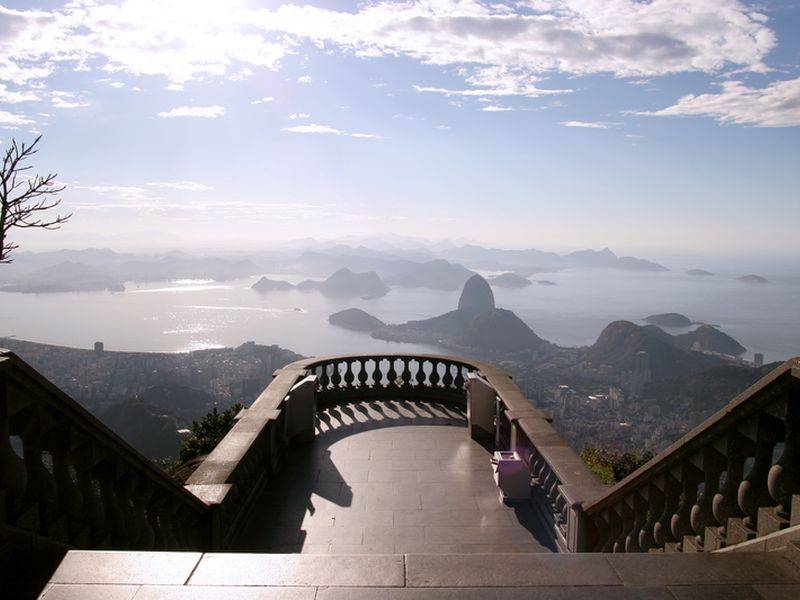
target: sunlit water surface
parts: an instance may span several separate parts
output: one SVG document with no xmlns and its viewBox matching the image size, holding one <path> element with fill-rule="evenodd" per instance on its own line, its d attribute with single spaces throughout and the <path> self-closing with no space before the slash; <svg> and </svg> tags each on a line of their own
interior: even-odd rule
<svg viewBox="0 0 800 600">
<path fill-rule="evenodd" d="M 459 293 L 395 288 L 381 299 L 330 299 L 317 292 L 284 291 L 261 294 L 249 288 L 257 278 L 221 283 L 209 280 L 181 280 L 148 284 L 129 283 L 124 293 L 99 292 L 44 294 L 0 293 L 0 335 L 61 345 L 87 347 L 101 339 L 108 349 L 139 351 L 183 351 L 237 345 L 250 340 L 265 344 L 277 344 L 306 355 L 352 352 L 436 352 L 435 347 L 388 343 L 330 325 L 326 320 L 332 312 L 356 306 L 391 324 L 430 317 L 451 310 L 457 305 Z M 769 361 L 800 355 L 800 278 L 771 277 L 767 285 L 747 285 L 728 276 L 697 278 L 676 272 L 644 273 L 594 269 L 578 269 L 533 276 L 555 282 L 554 286 L 533 285 L 520 290 L 494 289 L 498 306 L 512 309 L 541 336 L 560 345 L 577 346 L 591 344 L 610 321 L 621 319 L 637 321 L 650 313 L 681 312 L 694 320 L 717 324 L 748 348 L 748 356 L 761 351 Z M 273 278 L 299 282 L 301 276 L 267 275 Z"/>
</svg>

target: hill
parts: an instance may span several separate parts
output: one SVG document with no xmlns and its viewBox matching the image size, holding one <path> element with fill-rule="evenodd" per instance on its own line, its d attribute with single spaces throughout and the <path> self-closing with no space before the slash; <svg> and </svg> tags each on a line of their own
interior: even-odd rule
<svg viewBox="0 0 800 600">
<path fill-rule="evenodd" d="M 655 380 L 659 379 L 678 376 L 720 364 L 720 359 L 707 355 L 689 351 L 678 346 L 671 336 L 654 326 L 642 327 L 627 321 L 616 321 L 609 324 L 600 335 L 594 344 L 585 351 L 585 358 L 595 364 L 606 364 L 621 370 L 634 371 L 636 354 L 641 351 L 647 352 L 649 359 L 649 366 Z"/>
<path fill-rule="evenodd" d="M 694 276 L 699 276 L 704 277 L 713 276 L 713 273 L 709 271 L 701 269 L 691 269 L 686 271 L 686 274 Z"/>
<path fill-rule="evenodd" d="M 320 291 L 327 296 L 336 297 L 351 297 L 374 298 L 384 296 L 390 289 L 374 271 L 363 273 L 355 273 L 344 267 L 334 273 L 320 285 Z"/>
<path fill-rule="evenodd" d="M 673 337 L 678 344 L 687 349 L 711 352 L 732 356 L 739 356 L 747 350 L 738 341 L 716 328 L 710 325 L 700 325 L 696 330 Z"/>
</svg>

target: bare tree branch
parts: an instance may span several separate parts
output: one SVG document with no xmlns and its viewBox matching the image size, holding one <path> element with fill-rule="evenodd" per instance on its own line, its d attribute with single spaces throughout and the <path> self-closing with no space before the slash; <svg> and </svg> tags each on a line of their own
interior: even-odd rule
<svg viewBox="0 0 800 600">
<path fill-rule="evenodd" d="M 71 214 L 57 214 L 53 216 L 44 214 L 60 205 L 62 199 L 54 197 L 65 189 L 65 185 L 58 185 L 56 174 L 28 176 L 26 172 L 32 169 L 32 165 L 25 163 L 38 152 L 37 146 L 41 138 L 41 134 L 29 145 L 17 143 L 13 138 L 10 147 L 4 152 L 0 169 L 0 263 L 12 263 L 11 253 L 20 246 L 10 241 L 9 234 L 12 228 L 37 228 L 49 230 L 57 229 L 70 218 Z"/>
</svg>

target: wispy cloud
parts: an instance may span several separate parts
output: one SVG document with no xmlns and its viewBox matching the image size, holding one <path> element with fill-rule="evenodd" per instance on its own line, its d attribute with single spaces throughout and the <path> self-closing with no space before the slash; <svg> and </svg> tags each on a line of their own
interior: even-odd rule
<svg viewBox="0 0 800 600">
<path fill-rule="evenodd" d="M 191 117 L 198 118 L 216 118 L 224 115 L 226 111 L 224 107 L 216 105 L 210 106 L 183 106 L 174 108 L 168 111 L 160 112 L 157 115 L 162 118 Z"/>
<path fill-rule="evenodd" d="M 213 190 L 213 187 L 202 183 L 183 180 L 185 181 L 163 181 L 149 182 L 145 185 L 152 187 L 171 189 L 186 191 L 190 191 L 201 192 Z"/>
<path fill-rule="evenodd" d="M 589 121 L 572 120 L 568 121 L 563 121 L 559 124 L 566 127 L 578 128 L 599 129 L 609 129 L 617 126 L 620 124 L 600 121 Z"/>
<path fill-rule="evenodd" d="M 270 103 L 274 101 L 274 97 L 265 97 L 251 101 L 251 105 L 257 105 L 261 104 Z"/>
<path fill-rule="evenodd" d="M 311 124 L 294 126 L 283 128 L 283 131 L 300 134 L 317 134 L 341 136 L 347 136 L 360 139 L 385 139 L 385 137 L 377 134 L 365 133 L 358 132 L 352 133 L 326 125 L 315 124 Z"/>
<path fill-rule="evenodd" d="M 762 127 L 789 127 L 800 126 L 800 78 L 774 82 L 762 88 L 752 88 L 738 81 L 723 82 L 719 93 L 683 96 L 675 105 L 657 111 L 639 112 L 634 114 L 649 116 L 708 116 L 724 123 L 732 123 Z"/>
<path fill-rule="evenodd" d="M 306 113 L 293 113 L 288 116 L 288 119 L 293 120 L 305 120 L 310 118 L 310 114 Z"/>
<path fill-rule="evenodd" d="M 17 90 L 10 90 L 0 81 L 0 103 L 8 104 L 12 104 L 30 101 L 36 101 L 40 99 L 38 95 L 34 91 L 28 90 L 19 91 Z"/>
<path fill-rule="evenodd" d="M 514 111 L 514 109 L 510 107 L 498 105 L 488 105 L 480 109 L 481 111 L 488 112 L 507 112 Z"/>
<path fill-rule="evenodd" d="M 312 77 L 308 75 L 304 75 L 297 78 L 297 82 L 303 84 L 309 84 L 313 82 Z"/>
<path fill-rule="evenodd" d="M 51 102 L 54 108 L 69 109 L 82 108 L 90 106 L 90 103 L 80 98 L 78 93 L 66 91 L 50 91 Z"/>
<path fill-rule="evenodd" d="M 21 114 L 0 110 L 0 126 L 9 126 L 14 127 L 23 125 L 27 125 L 35 123 L 33 119 Z"/>
<path fill-rule="evenodd" d="M 301 125 L 283 128 L 283 131 L 302 134 L 323 134 L 342 135 L 344 132 L 338 129 L 326 125 L 312 124 Z"/>
</svg>

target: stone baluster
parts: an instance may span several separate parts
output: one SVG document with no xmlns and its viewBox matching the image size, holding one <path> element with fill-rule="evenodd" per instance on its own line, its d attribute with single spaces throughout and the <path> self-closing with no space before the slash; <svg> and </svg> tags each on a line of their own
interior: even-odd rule
<svg viewBox="0 0 800 600">
<path fill-rule="evenodd" d="M 706 527 L 720 526 L 714 517 L 712 508 L 713 500 L 719 489 L 720 477 L 726 465 L 724 458 L 715 448 L 708 446 L 699 453 L 692 457 L 694 464 L 703 471 L 702 491 L 693 506 L 690 515 L 690 523 L 693 531 L 696 535 L 694 539 L 695 546 L 699 549 L 703 546 Z M 688 550 L 684 546 L 684 551 Z"/>
<path fill-rule="evenodd" d="M 96 468 L 104 514 L 104 523 L 107 538 L 115 548 L 127 548 L 126 539 L 127 535 L 125 519 L 114 488 L 117 476 L 117 466 L 114 458 L 106 458 L 98 464 Z"/>
<path fill-rule="evenodd" d="M 617 540 L 621 535 L 623 528 L 622 519 L 619 513 L 617 513 L 617 507 L 613 506 L 605 510 L 604 517 L 608 524 L 608 538 L 605 545 L 603 547 L 602 552 L 613 552 Z"/>
<path fill-rule="evenodd" d="M 728 433 L 725 439 L 715 444 L 715 448 L 725 453 L 727 461 L 721 487 L 714 497 L 712 503 L 712 513 L 715 519 L 720 525 L 715 534 L 716 540 L 711 548 L 709 548 L 708 529 L 704 543 L 704 549 L 709 550 L 724 546 L 726 542 L 728 520 L 742 515 L 737 500 L 738 489 L 743 477 L 744 466 L 752 443 L 738 432 L 733 431 Z"/>
<path fill-rule="evenodd" d="M 657 519 L 662 513 L 664 509 L 665 498 L 663 490 L 653 481 L 640 491 L 646 501 L 647 509 L 646 518 L 639 533 L 638 544 L 641 551 L 646 552 L 658 546 L 654 537 L 654 531 Z"/>
<path fill-rule="evenodd" d="M 609 523 L 605 517 L 605 512 L 604 512 L 593 515 L 591 522 L 593 527 L 592 550 L 594 552 L 603 552 L 607 545 L 610 535 Z"/>
<path fill-rule="evenodd" d="M 678 474 L 681 485 L 681 491 L 678 509 L 671 519 L 670 524 L 671 531 L 674 538 L 678 543 L 677 549 L 682 549 L 683 539 L 684 535 L 688 535 L 692 532 L 690 520 L 691 512 L 698 496 L 698 487 L 702 479 L 702 471 L 695 466 L 690 460 L 684 460 L 681 464 Z"/>
<path fill-rule="evenodd" d="M 95 470 L 95 454 L 93 442 L 87 439 L 75 451 L 75 458 L 74 463 L 77 482 L 82 501 L 82 523 L 86 530 L 86 536 L 91 547 L 96 547 L 101 544 L 105 535 L 104 523 L 105 519 L 103 507 L 99 495 L 99 484 L 96 488 L 94 476 Z"/>
<path fill-rule="evenodd" d="M 429 387 L 428 377 L 428 373 L 426 371 L 426 365 L 430 364 L 429 361 L 420 359 L 419 362 L 419 370 L 417 374 L 418 385 L 423 388 Z"/>
<path fill-rule="evenodd" d="M 641 489 L 638 489 L 624 499 L 629 511 L 632 513 L 631 525 L 624 542 L 624 551 L 627 553 L 633 553 L 642 551 L 639 545 L 639 537 L 647 515 L 647 504 L 641 493 Z"/>
<path fill-rule="evenodd" d="M 125 539 L 126 547 L 131 548 L 135 548 L 134 542 L 139 539 L 139 526 L 132 500 L 132 494 L 135 481 L 135 475 L 126 469 L 121 476 L 117 478 L 114 484 L 114 491 L 119 505 L 121 509 L 125 530 Z"/>
<path fill-rule="evenodd" d="M 662 512 L 656 521 L 653 528 L 653 536 L 657 547 L 663 548 L 668 544 L 676 541 L 671 530 L 671 520 L 677 509 L 681 490 L 680 482 L 670 473 L 666 473 L 656 478 L 656 484 L 664 491 L 664 507 Z"/>
<path fill-rule="evenodd" d="M 794 390 L 788 394 L 784 402 L 785 407 L 784 418 L 785 427 L 784 446 L 780 457 L 768 472 L 768 491 L 777 504 L 776 513 L 781 519 L 788 519 L 791 506 L 791 496 L 800 493 L 800 392 Z"/>
<path fill-rule="evenodd" d="M 153 494 L 151 485 L 146 478 L 139 476 L 134 484 L 131 496 L 134 516 L 137 524 L 138 536 L 133 544 L 135 548 L 144 549 L 150 549 L 154 548 L 155 538 L 155 534 L 147 513 L 149 501 Z"/>
<path fill-rule="evenodd" d="M 8 395 L 6 384 L 0 380 L 0 491 L 3 495 L 6 515 L 0 514 L 0 521 L 13 523 L 23 504 L 27 481 L 27 474 L 24 462 L 13 449 L 11 441 Z"/>
<path fill-rule="evenodd" d="M 19 415 L 15 416 L 19 433 L 22 440 L 23 454 L 27 478 L 24 506 L 38 506 L 37 523 L 23 524 L 23 528 L 47 532 L 48 525 L 54 516 L 56 495 L 56 486 L 52 475 L 46 467 L 43 458 L 43 449 L 44 435 L 43 416 L 37 405 L 30 405 Z"/>
<path fill-rule="evenodd" d="M 628 533 L 632 528 L 634 520 L 634 514 L 627 502 L 624 500 L 615 506 L 614 511 L 620 516 L 621 524 L 619 530 L 619 534 L 614 541 L 612 549 L 613 553 L 621 553 L 626 551 L 626 542 L 628 537 Z"/>
<path fill-rule="evenodd" d="M 332 363 L 333 370 L 332 368 L 331 382 L 334 392 L 341 390 L 342 377 L 341 366 L 344 363 L 337 362 Z"/>
<path fill-rule="evenodd" d="M 73 478 L 71 467 L 73 460 L 71 445 L 72 439 L 68 428 L 61 426 L 50 431 L 45 438 L 45 445 L 53 460 L 53 475 L 56 491 L 56 506 L 65 520 L 65 541 L 73 541 L 78 532 L 82 529 L 83 513 L 83 501 L 77 480 L 77 476 Z"/>
<path fill-rule="evenodd" d="M 753 467 L 748 475 L 739 486 L 737 497 L 740 509 L 746 515 L 743 521 L 744 526 L 752 531 L 756 531 L 758 508 L 766 506 L 771 506 L 773 502 L 768 490 L 767 481 L 772 464 L 773 452 L 776 444 L 781 440 L 783 433 L 783 423 L 771 416 L 763 412 L 746 424 L 743 433 L 750 436 L 755 443 L 755 451 Z"/>
</svg>

